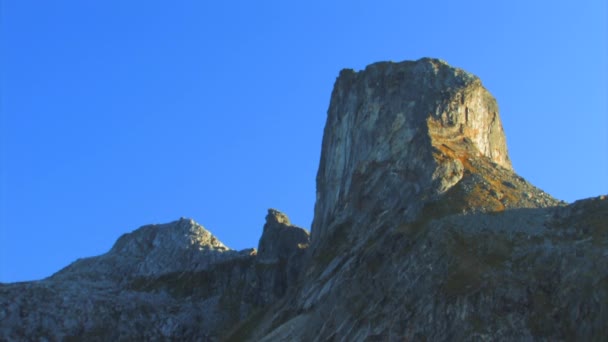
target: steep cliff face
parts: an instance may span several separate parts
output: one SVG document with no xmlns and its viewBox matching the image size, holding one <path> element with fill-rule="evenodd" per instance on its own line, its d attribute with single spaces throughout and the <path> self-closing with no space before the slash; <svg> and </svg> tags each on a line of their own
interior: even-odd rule
<svg viewBox="0 0 608 342">
<path fill-rule="evenodd" d="M 411 221 L 417 216 L 424 203 L 447 191 L 462 178 L 464 170 L 461 158 L 484 158 L 510 171 L 511 166 L 496 102 L 476 77 L 460 69 L 453 68 L 440 60 L 423 59 L 415 62 L 390 63 L 386 62 L 372 64 L 362 71 L 343 70 L 337 80 L 333 91 L 324 134 L 321 160 L 317 177 L 317 199 L 312 232 L 314 237 L 313 245 L 321 243 L 342 223 L 349 220 L 353 211 L 381 213 L 386 211 L 399 212 Z M 465 144 L 469 150 L 459 158 L 441 151 L 446 149 L 458 150 Z"/>
<path fill-rule="evenodd" d="M 374 64 L 359 72 L 343 70 L 336 82 L 329 108 L 317 181 L 317 197 L 312 233 L 311 257 L 298 284 L 283 298 L 236 330 L 233 336 L 266 341 L 383 340 L 591 340 L 601 338 L 608 313 L 607 260 L 608 202 L 603 197 L 566 206 L 533 186 L 512 171 L 496 102 L 476 77 L 437 60 L 423 59 L 415 62 Z M 584 223 L 575 223 L 584 216 Z"/>
<path fill-rule="evenodd" d="M 376 63 L 359 72 L 343 70 L 336 81 L 328 113 L 317 180 L 317 199 L 311 237 L 306 230 L 292 225 L 285 214 L 270 208 L 257 250 L 232 251 L 196 222 L 184 219 L 163 225 L 145 226 L 120 238 L 108 254 L 79 260 L 49 278 L 34 283 L 0 284 L 0 340 L 207 340 L 262 341 L 575 340 L 604 340 L 608 318 L 608 205 L 606 195 L 565 205 L 513 173 L 496 102 L 475 76 L 431 58 L 413 62 Z"/>
</svg>

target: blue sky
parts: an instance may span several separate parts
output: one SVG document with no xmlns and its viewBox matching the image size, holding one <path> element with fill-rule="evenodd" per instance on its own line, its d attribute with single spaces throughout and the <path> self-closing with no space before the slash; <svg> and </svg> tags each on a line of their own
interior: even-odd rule
<svg viewBox="0 0 608 342">
<path fill-rule="evenodd" d="M 269 206 L 286 212 L 294 223 L 309 228 L 312 219 L 322 132 L 333 83 L 341 68 L 363 69 L 367 64 L 383 60 L 401 61 L 435 56 L 477 75 L 498 100 L 512 162 L 519 174 L 554 196 L 567 201 L 608 193 L 608 10 L 605 0 L 557 1 L 301 1 L 66 1 L 3 0 L 1 4 L 0 199 L 0 283 L 44 278 L 78 258 L 105 253 L 119 236 L 144 224 L 169 222 L 182 216 L 194 218 L 234 249 L 256 247 Z"/>
</svg>

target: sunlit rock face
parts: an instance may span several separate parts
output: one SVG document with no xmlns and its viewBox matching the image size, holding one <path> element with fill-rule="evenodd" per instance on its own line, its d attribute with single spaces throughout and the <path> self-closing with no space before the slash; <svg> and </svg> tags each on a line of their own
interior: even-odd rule
<svg viewBox="0 0 608 342">
<path fill-rule="evenodd" d="M 212 234 L 201 225 L 190 219 L 183 218 L 176 221 L 164 224 L 153 224 L 144 226 L 119 238 L 110 251 L 100 256 L 80 259 L 53 275 L 52 279 L 102 279 L 118 281 L 127 281 L 135 277 L 146 277 L 186 271 L 203 270 L 214 264 L 248 254 L 247 250 L 241 253 L 227 247 Z"/>
<path fill-rule="evenodd" d="M 317 197 L 313 227 L 313 245 L 321 241 L 338 225 L 347 220 L 351 211 L 373 211 L 379 214 L 387 210 L 398 211 L 410 219 L 415 219 L 423 203 L 448 190 L 462 178 L 464 170 L 461 160 L 452 156 L 436 156 L 436 151 L 443 149 L 462 150 L 461 145 L 469 145 L 471 155 L 462 157 L 483 157 L 506 169 L 511 169 L 504 134 L 495 100 L 475 76 L 435 59 L 422 59 L 414 62 L 384 62 L 373 64 L 359 72 L 348 69 L 342 71 L 335 84 L 327 117 L 322 147 L 321 161 L 317 176 Z"/>
</svg>

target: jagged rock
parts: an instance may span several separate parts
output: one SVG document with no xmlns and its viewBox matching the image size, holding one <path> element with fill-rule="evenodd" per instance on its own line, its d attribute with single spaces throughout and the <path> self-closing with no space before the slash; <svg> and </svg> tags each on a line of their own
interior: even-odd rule
<svg viewBox="0 0 608 342">
<path fill-rule="evenodd" d="M 0 284 L 0 340 L 7 341 L 36 340 L 146 340 L 167 339 L 210 340 L 239 320 L 247 316 L 255 306 L 256 296 L 247 296 L 244 284 L 257 280 L 254 266 L 255 250 L 251 249 L 238 252 L 228 248 L 202 226 L 187 218 L 166 224 L 145 226 L 121 237 L 107 254 L 78 260 L 49 278 L 36 282 L 9 284 Z"/>
<path fill-rule="evenodd" d="M 232 276 L 239 266 L 247 268 L 255 254 L 253 250 L 235 251 L 228 248 L 202 226 L 190 219 L 181 219 L 167 224 L 145 226 L 121 237 L 107 254 L 78 260 L 49 278 L 37 282 L 9 284 L 0 284 L 0 340 L 7 341 L 38 340 L 147 340 L 181 338 L 196 340 L 208 340 L 217 334 L 218 329 L 225 329 L 237 319 L 220 301 L 231 278 L 246 276 L 246 270 Z M 174 281 L 181 276 L 186 284 Z M 224 271 L 228 264 L 230 272 Z"/>
<path fill-rule="evenodd" d="M 460 69 L 450 67 L 443 61 L 432 59 L 422 59 L 415 62 L 392 63 L 388 62 L 374 63 L 358 73 L 349 69 L 342 70 L 335 84 L 328 112 L 322 147 L 321 160 L 317 176 L 317 199 L 312 229 L 313 247 L 324 242 L 339 225 L 347 221 L 353 211 L 381 213 L 385 211 L 398 211 L 411 220 L 415 219 L 424 203 L 447 191 L 463 177 L 464 169 L 461 158 L 486 158 L 504 168 L 511 169 L 504 135 L 495 100 L 483 86 L 478 78 Z M 455 156 L 442 150 L 464 152 Z"/>
<path fill-rule="evenodd" d="M 257 259 L 256 257 L 257 274 L 261 280 L 259 291 L 260 305 L 266 305 L 275 301 L 283 296 L 288 288 L 296 283 L 302 270 L 310 240 L 308 230 L 292 225 L 287 215 L 274 209 L 269 209 L 267 214 L 262 236 L 259 241 Z"/>
<path fill-rule="evenodd" d="M 159 276 L 165 274 L 186 271 L 204 270 L 211 265 L 250 253 L 250 251 L 237 252 L 228 248 L 202 226 L 190 219 L 182 219 L 166 224 L 144 226 L 119 238 L 110 251 L 103 255 L 90 258 L 80 259 L 55 274 L 50 278 L 59 279 L 75 279 L 88 277 L 92 280 L 109 279 L 117 281 L 124 281 L 136 277 Z"/>
<path fill-rule="evenodd" d="M 215 340 L 232 326 L 254 312 L 278 300 L 298 277 L 309 240 L 307 231 L 291 225 L 286 215 L 270 209 L 260 245 L 265 258 L 260 259 L 255 249 L 235 251 L 226 246 L 202 226 L 190 219 L 183 219 L 165 224 L 144 226 L 119 238 L 110 251 L 102 255 L 78 260 L 49 278 L 36 282 L 9 284 L 0 284 L 0 341 L 43 340 L 154 340 L 158 339 L 197 340 Z"/>
<path fill-rule="evenodd" d="M 285 214 L 273 209 L 269 209 L 264 228 L 262 237 L 260 239 L 258 247 L 258 262 L 285 262 L 290 259 L 301 255 L 303 250 L 307 248 L 310 242 L 309 233 L 305 229 L 291 225 L 289 219 Z"/>
</svg>

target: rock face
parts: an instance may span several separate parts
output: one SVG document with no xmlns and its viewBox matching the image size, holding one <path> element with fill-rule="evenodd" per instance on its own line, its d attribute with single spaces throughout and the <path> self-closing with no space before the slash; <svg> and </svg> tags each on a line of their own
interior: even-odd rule
<svg viewBox="0 0 608 342">
<path fill-rule="evenodd" d="M 601 340 L 608 315 L 608 269 L 604 266 L 608 260 L 608 201 L 597 199 L 584 201 L 567 206 L 536 188 L 514 173 L 509 160 L 496 102 L 476 77 L 437 60 L 424 59 L 413 62 L 374 64 L 359 72 L 344 69 L 336 81 L 328 114 L 317 181 L 317 199 L 312 230 L 311 255 L 300 281 L 290 289 L 287 296 L 270 306 L 263 316 L 252 317 L 233 334 L 235 340 L 312 340 L 384 341 L 427 340 Z"/>
<path fill-rule="evenodd" d="M 288 288 L 296 283 L 303 268 L 310 242 L 310 234 L 305 229 L 292 225 L 288 217 L 283 213 L 274 209 L 269 209 L 267 214 L 262 236 L 259 241 L 256 268 L 260 279 L 264 279 L 258 289 L 259 297 L 264 299 L 257 304 L 267 305 L 274 302 L 283 296 Z"/>
<path fill-rule="evenodd" d="M 512 171 L 496 101 L 476 77 L 436 59 L 422 59 L 414 62 L 376 63 L 359 72 L 343 70 L 336 81 L 327 118 L 317 179 L 317 198 L 312 233 L 292 225 L 285 214 L 270 208 L 257 250 L 232 251 L 196 222 L 184 219 L 164 225 L 145 226 L 120 238 L 107 254 L 77 261 L 46 280 L 28 283 L 0 284 L 0 340 L 182 340 L 285 341 L 520 340 L 605 340 L 608 305 L 608 202 L 605 195 L 567 205 L 539 190 Z"/>
<path fill-rule="evenodd" d="M 0 284 L 0 341 L 46 340 L 85 340 L 122 341 L 167 339 L 172 340 L 213 340 L 252 313 L 283 296 L 291 279 L 296 278 L 291 262 L 300 263 L 308 242 L 308 233 L 304 230 L 290 225 L 287 216 L 273 209 L 268 224 L 269 230 L 281 229 L 288 233 L 276 232 L 262 238 L 265 250 L 278 251 L 278 260 L 259 260 L 255 249 L 236 251 L 229 249 L 207 230 L 192 220 L 182 219 L 166 224 L 145 226 L 121 237 L 109 252 L 100 256 L 78 260 L 47 279 L 28 283 Z M 293 246 L 291 236 L 300 240 L 301 246 Z"/>
<path fill-rule="evenodd" d="M 309 233 L 303 229 L 292 225 L 286 215 L 274 209 L 269 209 L 264 227 L 263 234 L 259 242 L 258 258 L 263 261 L 273 262 L 286 261 L 293 258 L 297 258 L 301 253 L 298 252 L 306 249 L 310 242 Z"/>
<path fill-rule="evenodd" d="M 496 101 L 482 85 L 478 78 L 460 69 L 453 68 L 439 60 L 424 59 L 414 62 L 372 64 L 363 71 L 343 70 L 337 80 L 333 91 L 324 134 L 320 164 L 317 177 L 317 199 L 312 231 L 315 237 L 313 244 L 321 242 L 338 226 L 349 218 L 352 210 L 373 212 L 398 211 L 413 220 L 424 202 L 435 198 L 446 191 L 463 177 L 464 168 L 460 157 L 439 152 L 443 150 L 462 150 L 461 145 L 466 145 L 470 158 L 484 158 L 508 170 L 511 166 Z"/>
<path fill-rule="evenodd" d="M 275 303 L 264 316 L 254 318 L 255 330 L 245 325 L 249 340 L 275 341 L 280 340 L 330 340 L 334 338 L 357 341 L 446 340 L 602 340 L 605 336 L 608 296 L 608 272 L 606 268 L 608 240 L 608 201 L 597 198 L 578 202 L 566 207 L 512 209 L 499 213 L 473 213 L 465 215 L 450 215 L 427 221 L 387 228 L 385 233 L 370 239 L 359 248 L 324 252 L 316 258 L 290 299 Z"/>
<path fill-rule="evenodd" d="M 80 259 L 51 277 L 55 279 L 76 279 L 83 278 L 91 280 L 107 279 L 120 282 L 136 277 L 146 277 L 191 270 L 204 270 L 217 263 L 244 255 L 248 255 L 249 251 L 239 253 L 230 249 L 224 245 L 206 229 L 192 220 L 183 218 L 168 224 L 144 226 L 133 232 L 120 237 L 109 252 L 99 257 Z"/>
</svg>

